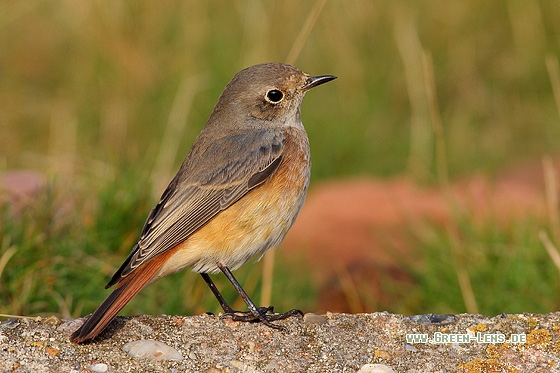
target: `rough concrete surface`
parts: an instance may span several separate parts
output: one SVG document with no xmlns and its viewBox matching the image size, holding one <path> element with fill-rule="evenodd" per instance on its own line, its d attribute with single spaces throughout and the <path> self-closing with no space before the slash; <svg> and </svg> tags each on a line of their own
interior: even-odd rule
<svg viewBox="0 0 560 373">
<path fill-rule="evenodd" d="M 150 316 L 118 317 L 97 340 L 85 345 L 74 345 L 69 342 L 68 336 L 82 323 L 83 319 L 61 321 L 56 318 L 8 319 L 0 323 L 0 371 L 31 372 L 312 372 L 560 372 L 560 313 L 503 315 L 490 318 L 479 315 L 423 315 L 409 317 L 380 312 L 369 314 L 331 314 L 321 315 L 307 314 L 302 318 L 294 318 L 278 322 L 288 328 L 288 332 L 278 331 L 256 323 L 242 323 L 211 315 L 189 316 Z M 435 343 L 407 342 L 407 335 L 414 333 L 440 339 Z M 521 343 L 507 342 L 511 337 L 520 339 Z"/>
</svg>

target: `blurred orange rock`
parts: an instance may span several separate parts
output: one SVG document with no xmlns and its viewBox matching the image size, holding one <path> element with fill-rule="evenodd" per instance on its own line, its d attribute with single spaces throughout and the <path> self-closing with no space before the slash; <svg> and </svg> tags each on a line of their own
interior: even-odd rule
<svg viewBox="0 0 560 373">
<path fill-rule="evenodd" d="M 391 301 L 391 295 L 385 293 L 383 289 L 387 283 L 393 283 L 393 288 L 412 283 L 412 277 L 407 269 L 414 265 L 420 257 L 410 239 L 414 229 L 428 223 L 442 226 L 453 224 L 453 214 L 458 212 L 476 222 L 506 223 L 529 216 L 544 216 L 546 208 L 542 165 L 537 161 L 505 170 L 493 179 L 480 175 L 457 181 L 450 186 L 448 197 L 441 188 L 430 186 L 421 186 L 404 177 L 385 180 L 368 179 L 342 180 L 325 182 L 314 185 L 298 218 L 283 243 L 279 254 L 291 258 L 303 256 L 307 263 L 313 263 L 312 275 L 321 291 L 319 309 L 314 311 L 351 312 L 375 311 L 371 307 Z M 371 289 L 372 294 L 355 294 L 357 298 L 367 297 L 369 306 L 360 306 L 360 302 L 347 300 L 352 289 Z M 558 174 L 560 162 L 556 162 L 555 167 Z"/>
<path fill-rule="evenodd" d="M 24 205 L 32 203 L 39 193 L 46 185 L 46 177 L 42 174 L 34 171 L 26 170 L 19 170 L 17 171 L 10 171 L 0 175 L 0 200 L 4 203 L 8 203 L 12 208 L 15 213 Z"/>
</svg>

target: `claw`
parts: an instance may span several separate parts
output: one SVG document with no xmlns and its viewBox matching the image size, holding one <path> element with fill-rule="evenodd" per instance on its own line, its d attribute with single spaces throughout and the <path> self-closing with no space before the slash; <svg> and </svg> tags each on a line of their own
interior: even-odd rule
<svg viewBox="0 0 560 373">
<path fill-rule="evenodd" d="M 266 325 L 275 329 L 284 331 L 288 331 L 286 327 L 272 323 L 272 321 L 281 320 L 294 316 L 298 315 L 303 316 L 303 312 L 297 309 L 294 309 L 282 314 L 273 314 L 273 306 L 268 307 L 260 307 L 256 310 L 256 314 L 250 311 L 242 312 L 238 311 L 228 312 L 221 315 L 220 318 L 229 317 L 234 321 L 247 322 L 252 322 L 261 321 Z M 268 312 L 272 312 L 269 315 Z"/>
</svg>

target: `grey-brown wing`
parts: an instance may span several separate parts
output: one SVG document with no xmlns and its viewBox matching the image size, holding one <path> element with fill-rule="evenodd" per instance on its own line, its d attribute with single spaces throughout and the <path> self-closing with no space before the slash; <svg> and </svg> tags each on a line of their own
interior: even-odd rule
<svg viewBox="0 0 560 373">
<path fill-rule="evenodd" d="M 196 142 L 180 170 L 163 194 L 159 202 L 150 213 L 143 229 L 139 240 L 128 257 L 107 285 L 108 288 L 125 277 L 136 268 L 151 259 L 174 247 L 185 240 L 220 212 L 224 210 L 267 179 L 278 167 L 282 159 L 284 137 L 281 131 L 266 130 L 232 135 L 218 139 L 203 149 Z"/>
</svg>

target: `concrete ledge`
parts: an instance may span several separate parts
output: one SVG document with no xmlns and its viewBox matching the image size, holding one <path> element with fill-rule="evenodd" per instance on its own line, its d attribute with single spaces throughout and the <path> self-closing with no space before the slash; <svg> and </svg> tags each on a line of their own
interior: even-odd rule
<svg viewBox="0 0 560 373">
<path fill-rule="evenodd" d="M 425 315 L 409 317 L 384 313 L 360 314 L 328 314 L 324 315 L 307 314 L 303 319 L 294 318 L 280 322 L 289 332 L 276 331 L 259 324 L 240 323 L 214 316 L 158 316 L 118 317 L 101 336 L 98 340 L 86 345 L 72 345 L 67 338 L 83 320 L 33 319 L 9 319 L 0 323 L 0 371 L 31 372 L 122 372 L 126 371 L 215 372 L 357 372 L 453 372 L 551 372 L 560 370 L 560 313 L 539 314 L 502 315 L 491 318 L 479 315 Z M 407 341 L 407 334 L 423 335 L 438 340 L 436 344 Z M 525 342 L 517 343 L 503 342 L 513 336 Z M 140 340 L 150 340 L 139 344 L 143 349 L 127 343 Z M 134 354 L 148 357 L 132 357 L 125 350 Z"/>
</svg>

